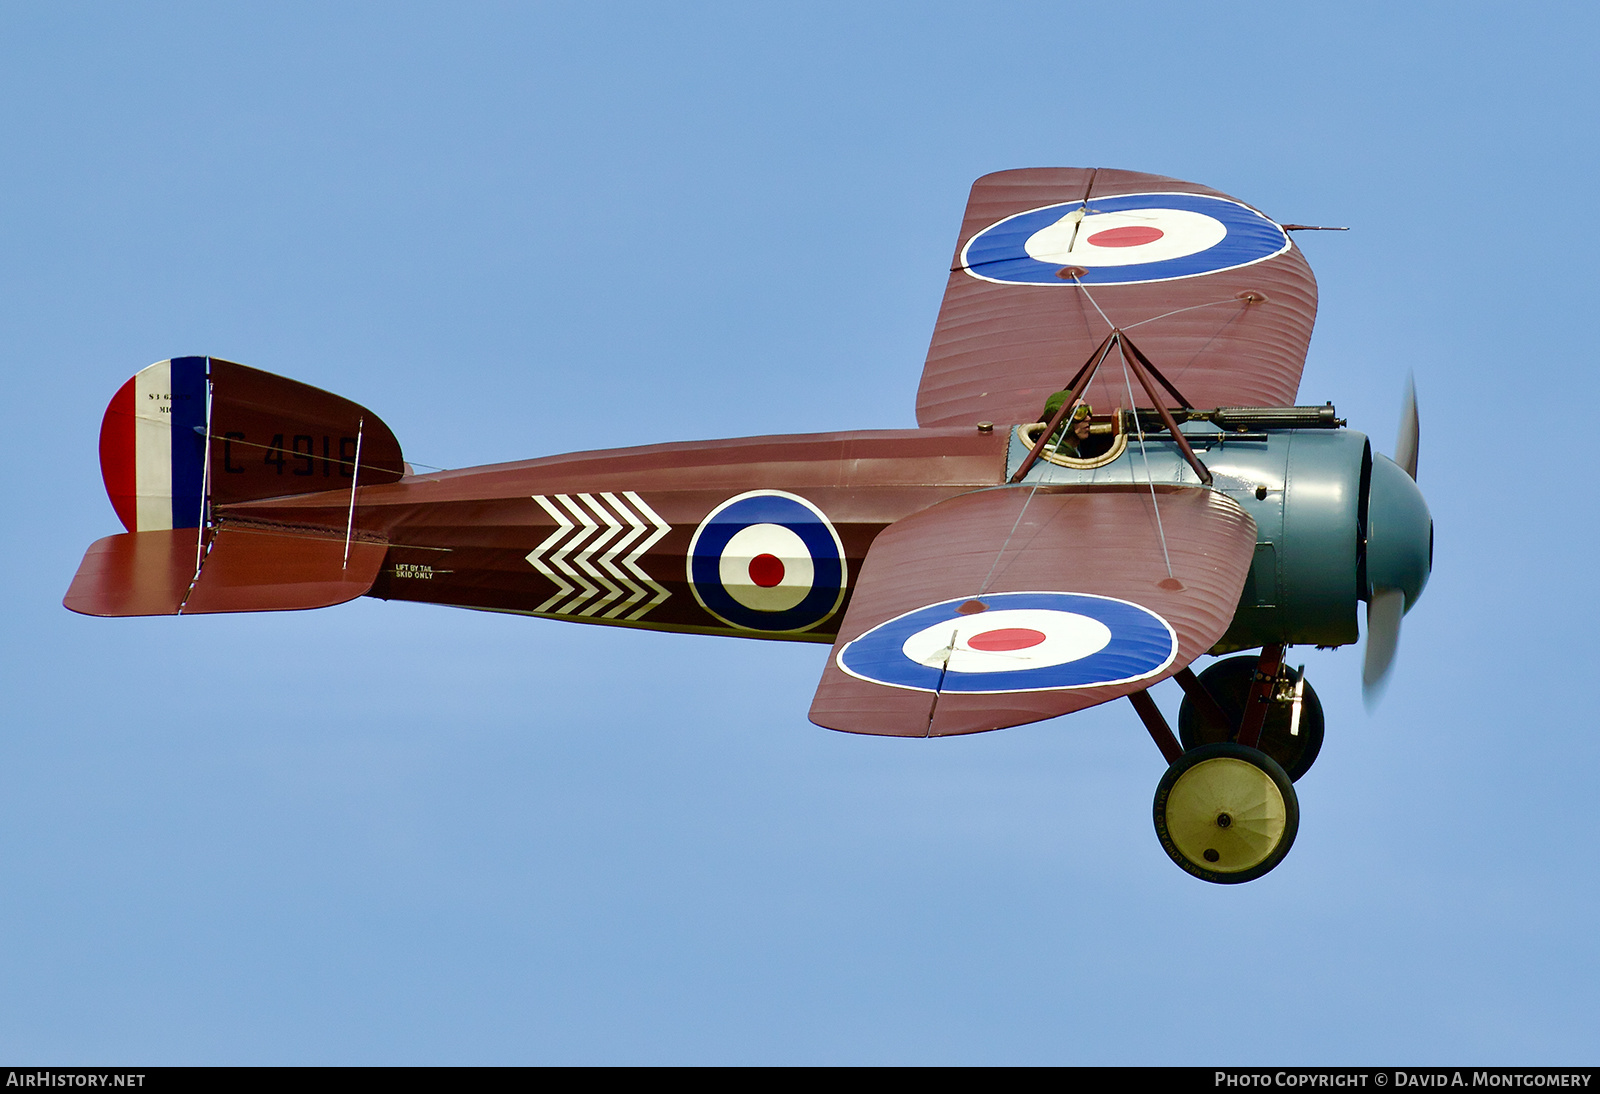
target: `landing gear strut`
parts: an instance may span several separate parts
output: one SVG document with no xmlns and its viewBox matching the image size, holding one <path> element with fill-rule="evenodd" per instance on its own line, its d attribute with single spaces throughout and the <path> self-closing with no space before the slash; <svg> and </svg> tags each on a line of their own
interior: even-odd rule
<svg viewBox="0 0 1600 1094">
<path fill-rule="evenodd" d="M 1277 664 L 1264 664 L 1271 655 L 1270 649 L 1260 658 L 1245 655 L 1215 662 L 1196 677 L 1187 668 L 1175 676 L 1186 693 L 1178 716 L 1178 735 L 1186 752 L 1204 744 L 1228 741 L 1254 745 L 1275 760 L 1293 781 L 1297 781 L 1311 768 L 1323 743 L 1325 723 L 1321 702 L 1301 671 L 1281 663 L 1281 653 L 1272 659 Z M 1260 719 L 1257 742 L 1245 740 L 1245 714 L 1253 706 Z"/>
</svg>

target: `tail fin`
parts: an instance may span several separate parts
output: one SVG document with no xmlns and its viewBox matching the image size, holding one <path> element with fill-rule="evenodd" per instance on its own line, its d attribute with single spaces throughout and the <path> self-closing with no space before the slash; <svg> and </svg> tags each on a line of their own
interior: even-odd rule
<svg viewBox="0 0 1600 1094">
<path fill-rule="evenodd" d="M 400 445 L 382 420 L 360 405 L 314 387 L 220 359 L 183 356 L 149 366 L 125 383 L 107 407 L 100 438 L 101 467 L 108 495 L 127 533 L 102 539 L 90 547 L 63 603 L 83 614 L 115 616 L 298 609 L 337 604 L 365 593 L 375 580 L 387 546 L 364 535 L 347 542 L 344 534 L 230 524 L 220 530 L 209 526 L 212 505 L 397 482 L 406 472 Z"/>
<path fill-rule="evenodd" d="M 308 385 L 227 361 L 204 357 L 180 357 L 150 365 L 126 382 L 108 405 L 101 431 L 100 456 L 105 485 L 116 513 L 129 532 L 198 527 L 207 515 L 207 505 L 333 490 L 351 481 L 359 444 L 361 486 L 397 481 L 405 473 L 400 443 L 382 420 L 361 405 Z"/>
</svg>

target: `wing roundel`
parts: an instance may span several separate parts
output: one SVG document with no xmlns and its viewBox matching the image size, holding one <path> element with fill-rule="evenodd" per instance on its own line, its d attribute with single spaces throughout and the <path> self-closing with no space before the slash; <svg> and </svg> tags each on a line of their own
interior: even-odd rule
<svg viewBox="0 0 1600 1094">
<path fill-rule="evenodd" d="M 1161 371 L 1198 407 L 1291 404 L 1297 391 L 1316 312 L 1316 285 L 1309 266 L 1284 229 L 1262 213 L 1215 190 L 1160 176 L 1105 169 L 1039 168 L 998 172 L 974 183 L 918 394 L 917 417 L 922 426 L 967 425 L 980 419 L 1003 423 L 1033 420 L 1049 393 L 1059 390 L 1114 326 L 1128 330 Z M 1127 402 L 1121 370 L 1102 370 L 1087 393 L 1090 404 L 1116 406 Z"/>
<path fill-rule="evenodd" d="M 1002 488 L 959 496 L 894 524 L 872 544 L 812 707 L 811 720 L 830 729 L 893 736 L 940 736 L 996 729 L 1071 713 L 1150 686 L 1184 667 L 1216 643 L 1231 622 L 1254 551 L 1256 528 L 1250 517 L 1227 496 L 1197 487 L 1156 487 L 1085 487 L 1060 491 Z"/>
</svg>

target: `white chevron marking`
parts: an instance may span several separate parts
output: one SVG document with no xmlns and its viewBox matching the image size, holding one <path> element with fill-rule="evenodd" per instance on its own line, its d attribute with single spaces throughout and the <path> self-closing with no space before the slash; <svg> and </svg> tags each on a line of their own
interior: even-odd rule
<svg viewBox="0 0 1600 1094">
<path fill-rule="evenodd" d="M 527 557 L 527 561 L 557 586 L 556 592 L 534 610 L 541 614 L 638 620 L 671 595 L 666 588 L 649 578 L 637 561 L 671 529 L 635 492 L 627 491 L 620 499 L 615 493 L 539 496 L 532 497 L 557 523 L 557 528 Z"/>
<path fill-rule="evenodd" d="M 540 504 L 558 523 L 557 529 L 535 549 L 526 556 L 526 560 L 545 576 L 557 585 L 557 591 L 534 611 L 543 613 L 549 611 L 552 605 L 566 597 L 575 587 L 559 572 L 544 560 L 544 553 L 573 529 L 574 525 L 565 515 L 542 496 L 534 496 L 533 500 Z"/>
<path fill-rule="evenodd" d="M 601 559 L 601 563 L 621 587 L 629 590 L 625 599 L 604 613 L 604 618 L 615 618 L 630 608 L 646 595 L 646 589 L 632 580 L 616 563 L 616 558 L 644 533 L 648 526 L 613 493 L 603 493 L 599 495 L 625 523 L 626 529 L 614 544 L 613 550 Z"/>
<path fill-rule="evenodd" d="M 552 564 L 570 576 L 581 588 L 570 600 L 557 605 L 550 610 L 555 614 L 573 614 L 573 609 L 598 592 L 598 586 L 589 580 L 589 575 L 581 565 L 573 565 L 577 560 L 570 557 L 598 528 L 598 524 L 581 508 L 574 503 L 570 495 L 557 495 L 556 500 L 566 507 L 581 529 L 568 541 L 560 546 L 552 557 Z"/>
<path fill-rule="evenodd" d="M 577 497 L 598 517 L 605 528 L 575 559 L 576 564 L 593 577 L 606 593 L 599 602 L 585 609 L 585 614 L 594 614 L 623 596 L 623 591 L 607 577 L 603 569 L 595 564 L 594 555 L 624 526 L 605 507 L 596 502 L 592 495 L 582 493 Z M 563 499 L 568 505 L 572 505 L 571 499 Z"/>
<path fill-rule="evenodd" d="M 645 540 L 623 559 L 622 563 L 643 586 L 653 591 L 654 595 L 649 602 L 625 617 L 630 620 L 639 619 L 670 596 L 668 589 L 650 579 L 637 562 L 640 557 L 671 530 L 670 525 L 663 521 L 635 492 L 627 491 L 624 496 L 644 519 L 649 520 L 652 530 Z M 619 509 L 626 511 L 620 504 Z"/>
</svg>

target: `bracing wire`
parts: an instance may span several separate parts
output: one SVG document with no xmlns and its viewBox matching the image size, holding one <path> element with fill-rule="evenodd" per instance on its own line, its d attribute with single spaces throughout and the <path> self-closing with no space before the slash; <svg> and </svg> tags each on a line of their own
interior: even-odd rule
<svg viewBox="0 0 1600 1094">
<path fill-rule="evenodd" d="M 1128 325 L 1122 329 L 1129 330 L 1169 317 L 1191 311 L 1212 307 L 1237 301 L 1236 296 L 1223 299 L 1177 309 L 1164 313 Z"/>
<path fill-rule="evenodd" d="M 1144 431 L 1138 420 L 1137 410 L 1133 415 L 1143 461 L 1150 490 L 1163 556 L 1169 578 L 1174 577 L 1160 513 L 1158 500 L 1148 459 Z M 1125 352 L 1119 340 L 1118 349 L 1122 361 L 1125 383 L 1130 407 L 1134 406 L 1134 400 Z"/>
<path fill-rule="evenodd" d="M 986 592 L 1002 558 L 1041 483 L 1036 480 L 1023 502 L 1013 526 L 996 555 L 990 569 L 976 594 L 979 598 Z M 1073 410 L 1085 400 L 1088 384 L 1082 385 L 1085 390 L 1074 393 L 1074 400 L 1064 420 L 1065 424 L 1058 436 L 1052 439 L 1050 447 L 1050 455 L 1058 454 L 1062 442 L 1071 426 Z M 1115 326 L 1106 315 L 1079 279 L 1075 276 L 1074 281 L 1084 293 L 1104 321 L 1115 330 Z M 1130 394 L 1130 407 L 1132 403 Z"/>
<path fill-rule="evenodd" d="M 208 504 L 210 495 L 211 429 L 213 406 L 213 387 L 209 375 L 206 378 L 206 436 L 205 453 L 202 469 L 202 477 L 199 518 L 197 524 L 195 579 L 197 579 L 202 565 L 204 554 L 205 532 L 209 519 Z"/>
<path fill-rule="evenodd" d="M 1023 502 L 1012 528 L 1003 542 L 992 563 L 990 570 L 980 585 L 976 596 L 980 598 L 986 592 L 1000 561 L 1016 531 L 1034 495 L 1038 489 L 1040 484 L 1037 480 L 1030 489 Z"/>
<path fill-rule="evenodd" d="M 1082 292 L 1109 327 L 1114 330 L 1117 328 L 1097 302 L 1079 276 L 1075 275 L 1072 280 Z"/>
<path fill-rule="evenodd" d="M 235 437 L 231 438 L 210 433 L 208 428 L 206 435 L 208 450 L 211 441 L 226 441 L 232 445 L 262 451 L 280 451 L 287 459 L 303 459 L 309 457 L 316 461 L 323 461 L 341 468 L 354 468 L 371 472 L 392 473 L 392 469 L 370 464 L 357 464 L 353 460 L 334 457 L 324 457 L 311 452 L 300 452 L 258 442 L 251 442 Z M 445 471 L 450 469 L 407 457 L 405 462 L 416 468 L 422 468 L 435 472 Z"/>
<path fill-rule="evenodd" d="M 998 565 L 1039 487 L 1042 483 L 1036 480 L 1026 496 L 1011 530 L 996 555 L 989 572 L 980 586 L 976 596 L 980 597 L 987 591 Z M 1083 402 L 1083 393 L 1075 393 L 1074 401 L 1065 418 L 1065 424 L 1058 435 L 1050 442 L 1049 455 L 1057 455 L 1073 421 L 1072 416 L 1076 406 Z"/>
</svg>

